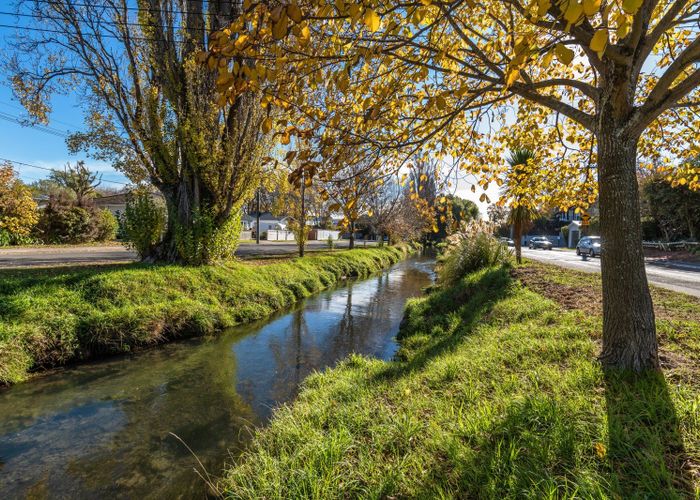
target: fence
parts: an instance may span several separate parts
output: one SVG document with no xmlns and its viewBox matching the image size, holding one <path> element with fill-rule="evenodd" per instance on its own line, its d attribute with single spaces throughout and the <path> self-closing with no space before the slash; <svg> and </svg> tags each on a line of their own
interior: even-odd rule
<svg viewBox="0 0 700 500">
<path fill-rule="evenodd" d="M 294 241 L 295 239 L 293 232 L 285 230 L 268 230 L 266 239 L 269 241 Z"/>
<path fill-rule="evenodd" d="M 682 250 L 691 250 L 689 249 L 697 248 L 700 243 L 692 241 L 666 242 L 644 241 L 642 242 L 643 248 L 655 249 L 665 251 Z"/>
</svg>

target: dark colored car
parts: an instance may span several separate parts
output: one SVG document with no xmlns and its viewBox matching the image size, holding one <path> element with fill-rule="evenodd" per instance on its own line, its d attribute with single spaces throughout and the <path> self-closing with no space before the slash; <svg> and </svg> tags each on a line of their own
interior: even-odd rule
<svg viewBox="0 0 700 500">
<path fill-rule="evenodd" d="M 499 240 L 502 243 L 510 247 L 514 247 L 515 246 L 515 242 L 511 239 L 504 237 L 500 237 Z"/>
<path fill-rule="evenodd" d="M 553 246 L 549 239 L 543 236 L 536 236 L 529 240 L 528 245 L 530 249 L 538 249 L 552 250 Z"/>
<path fill-rule="evenodd" d="M 601 238 L 597 236 L 588 236 L 580 239 L 576 247 L 576 251 L 577 255 L 583 255 L 593 257 L 601 255 L 602 246 L 601 245 Z"/>
</svg>

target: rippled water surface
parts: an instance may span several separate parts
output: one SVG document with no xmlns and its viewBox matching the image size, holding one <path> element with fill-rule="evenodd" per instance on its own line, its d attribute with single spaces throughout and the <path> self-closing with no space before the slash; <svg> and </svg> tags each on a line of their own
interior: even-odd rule
<svg viewBox="0 0 700 500">
<path fill-rule="evenodd" d="M 401 262 L 385 272 L 315 296 L 266 321 L 235 328 L 218 337 L 174 343 L 132 356 L 82 365 L 0 391 L 0 498 L 30 497 L 35 498 L 117 498 L 203 497 L 206 493 L 204 482 L 193 469 L 198 465 L 186 446 L 170 434 L 175 434 L 190 447 L 210 474 L 216 475 L 246 444 L 251 426 L 264 424 L 276 405 L 294 398 L 300 381 L 311 372 L 332 365 L 354 351 L 388 360 L 396 352 L 395 340 L 406 299 L 419 294 L 432 280 L 432 260 L 416 258 Z"/>
</svg>

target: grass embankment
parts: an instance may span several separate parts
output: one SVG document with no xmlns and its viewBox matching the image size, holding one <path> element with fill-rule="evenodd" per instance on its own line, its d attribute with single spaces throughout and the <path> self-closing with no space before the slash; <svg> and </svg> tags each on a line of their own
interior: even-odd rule
<svg viewBox="0 0 700 500">
<path fill-rule="evenodd" d="M 596 277 L 539 265 L 534 273 L 529 268 L 485 270 L 466 277 L 455 288 L 437 291 L 409 303 L 400 337 L 401 347 L 398 361 L 386 362 L 353 356 L 334 369 L 308 377 L 296 403 L 277 411 L 269 427 L 257 432 L 251 447 L 220 483 L 227 496 L 245 498 L 563 498 L 697 498 L 700 493 L 700 378 L 696 369 L 700 354 L 700 301 L 679 294 L 655 290 L 663 351 L 676 353 L 662 374 L 649 374 L 639 377 L 603 371 L 596 361 L 602 322 L 598 311 L 564 306 L 518 282 L 521 274 L 589 293 L 581 298 L 594 297 Z M 563 289 L 551 286 L 552 297 Z"/>
<path fill-rule="evenodd" d="M 0 271 L 0 385 L 24 380 L 31 370 L 109 354 L 127 352 L 134 348 L 156 344 L 176 338 L 212 333 L 231 326 L 263 318 L 295 301 L 334 284 L 344 277 L 366 276 L 397 261 L 408 252 L 408 247 L 387 247 L 336 252 L 299 259 L 278 259 L 268 264 L 236 262 L 204 267 L 160 266 L 139 264 L 103 267 Z"/>
</svg>

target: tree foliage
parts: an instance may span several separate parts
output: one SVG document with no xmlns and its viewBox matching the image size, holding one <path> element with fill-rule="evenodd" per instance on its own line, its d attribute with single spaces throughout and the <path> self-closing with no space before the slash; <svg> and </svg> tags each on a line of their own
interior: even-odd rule
<svg viewBox="0 0 700 500">
<path fill-rule="evenodd" d="M 524 145 L 537 145 L 541 181 L 532 195 L 558 198 L 559 207 L 586 207 L 599 197 L 602 236 L 606 244 L 602 259 L 604 317 L 602 358 L 606 365 L 636 370 L 659 367 L 652 305 L 644 268 L 636 168 L 658 163 L 674 183 L 700 188 L 698 168 L 678 161 L 697 155 L 700 43 L 697 26 L 700 7 L 692 0 L 627 0 L 616 2 L 560 0 L 410 1 L 397 4 L 375 0 L 357 2 L 305 0 L 288 4 L 245 0 L 243 15 L 214 37 L 211 50 L 200 58 L 219 73 L 221 98 L 262 91 L 267 109 L 281 108 L 295 117 L 291 120 L 266 120 L 264 129 L 289 142 L 290 135 L 313 133 L 315 150 L 332 164 L 345 164 L 348 156 L 366 155 L 381 169 L 400 168 L 406 157 L 420 151 L 439 158 L 455 158 L 466 171 L 477 175 L 484 192 L 492 181 L 501 184 L 508 168 L 502 160 L 506 151 Z M 621 216 L 627 220 L 626 234 L 617 233 L 616 224 Z"/>
<path fill-rule="evenodd" d="M 658 229 L 662 240 L 673 241 L 685 239 L 697 240 L 700 236 L 700 192 L 691 190 L 685 185 L 674 184 L 661 176 L 656 175 L 642 180 L 642 215 L 650 218 Z"/>
<path fill-rule="evenodd" d="M 88 151 L 93 157 L 110 162 L 135 182 L 148 181 L 163 194 L 168 212 L 167 227 L 153 257 L 170 261 L 204 262 L 214 253 L 206 249 L 207 241 L 217 240 L 212 231 L 229 231 L 229 219 L 235 216 L 258 184 L 264 142 L 259 131 L 264 117 L 256 93 L 220 99 L 215 75 L 195 62 L 195 54 L 209 44 L 208 33 L 239 17 L 240 5 L 234 2 L 155 0 L 134 3 L 127 0 L 103 0 L 92 2 L 69 0 L 24 0 L 19 3 L 23 12 L 31 14 L 44 29 L 18 33 L 14 56 L 9 64 L 14 91 L 28 111 L 38 120 L 47 121 L 50 111 L 50 97 L 56 93 L 80 92 L 88 131 L 73 134 L 68 141 L 70 149 Z M 202 249 L 195 256 L 184 249 Z"/>
<path fill-rule="evenodd" d="M 5 164 L 0 166 L 0 232 L 4 233 L 3 241 L 9 244 L 17 244 L 30 235 L 38 220 L 37 206 L 32 197 L 31 190 L 18 179 L 11 165 Z"/>
<path fill-rule="evenodd" d="M 78 206 L 83 207 L 88 204 L 90 200 L 96 196 L 96 188 L 101 184 L 101 176 L 96 172 L 90 171 L 85 165 L 84 161 L 78 161 L 74 167 L 69 162 L 63 171 L 57 170 L 52 171 L 49 179 L 59 186 L 71 192 L 75 197 Z"/>
<path fill-rule="evenodd" d="M 146 189 L 140 188 L 129 193 L 122 220 L 122 224 L 127 246 L 135 250 L 142 260 L 152 260 L 155 254 L 157 246 L 166 227 L 166 210 L 163 202 L 154 198 L 152 194 Z"/>
<path fill-rule="evenodd" d="M 246 2 L 246 13 L 217 35 L 207 61 L 212 68 L 219 68 L 222 95 L 234 95 L 253 89 L 264 89 L 266 106 L 298 111 L 300 120 L 292 127 L 287 120 L 269 120 L 264 128 L 286 138 L 305 127 L 320 130 L 320 149 L 329 157 L 347 155 L 346 145 L 372 143 L 370 150 L 388 153 L 416 148 L 464 159 L 463 167 L 481 175 L 484 181 L 498 181 L 503 153 L 518 143 L 536 143 L 542 151 L 543 167 L 559 169 L 558 182 L 577 184 L 582 189 L 568 191 L 569 202 L 585 204 L 595 200 L 594 173 L 579 176 L 596 163 L 595 137 L 602 100 L 615 84 L 610 73 L 616 67 L 623 67 L 634 77 L 623 85 L 633 94 L 626 130 L 635 135 L 651 125 L 653 130 L 641 142 L 642 158 L 662 161 L 670 168 L 670 158 L 686 156 L 697 149 L 691 130 L 699 124 L 694 107 L 700 75 L 693 67 L 700 57 L 697 30 L 691 27 L 698 16 L 698 7 L 691 1 L 571 2 L 567 0 L 456 2 L 419 1 L 404 3 L 398 8 L 381 2 L 345 3 L 310 0 L 294 3 Z M 680 182 L 698 184 L 695 169 L 674 171 Z M 674 131 L 674 140 L 659 150 L 661 130 Z M 658 70 L 650 72 L 644 64 L 653 56 Z M 517 121 L 505 109 L 515 103 Z M 237 57 L 242 57 L 248 64 L 226 64 Z M 498 121 L 501 127 L 483 127 L 487 121 Z"/>
</svg>

